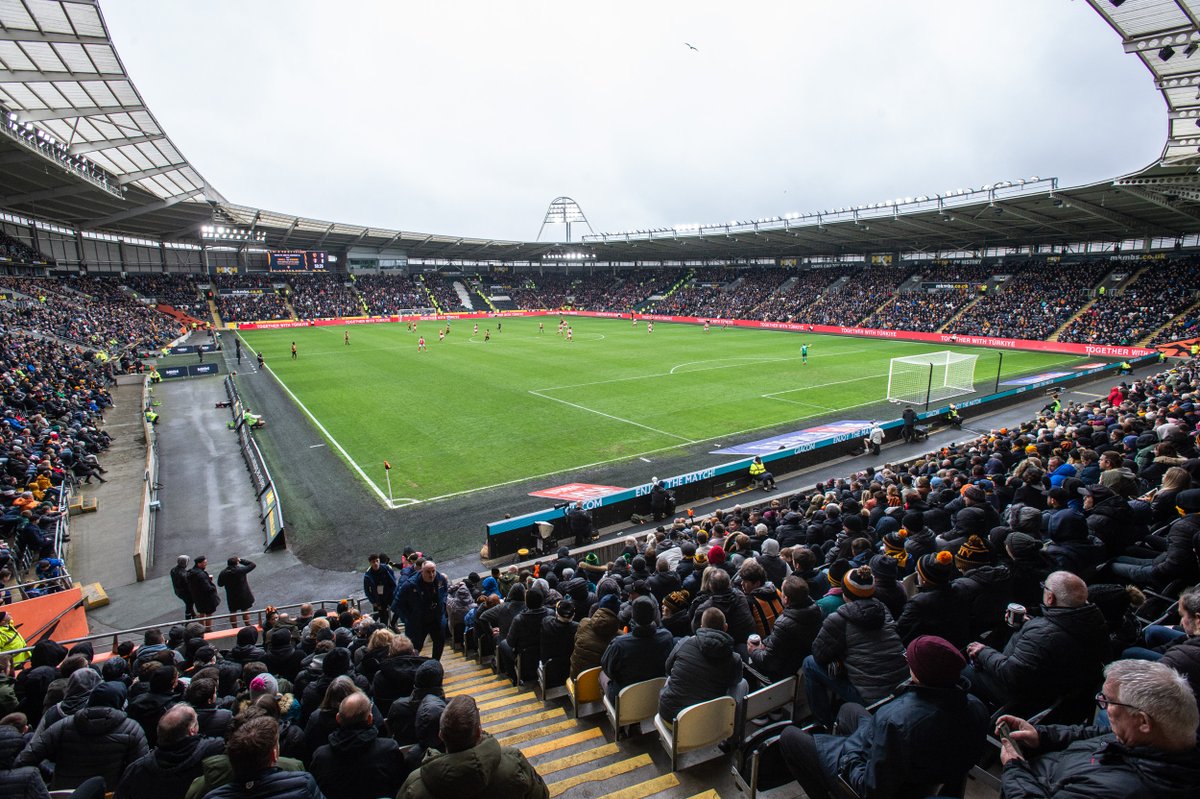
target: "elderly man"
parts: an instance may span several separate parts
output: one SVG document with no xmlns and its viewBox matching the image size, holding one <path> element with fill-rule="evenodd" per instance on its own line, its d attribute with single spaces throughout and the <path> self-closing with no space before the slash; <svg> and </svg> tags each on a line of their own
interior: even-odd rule
<svg viewBox="0 0 1200 799">
<path fill-rule="evenodd" d="M 520 751 L 514 747 L 501 747 L 495 739 L 482 730 L 478 709 L 474 699 L 466 694 L 452 698 L 441 717 L 439 736 L 445 747 L 445 754 L 430 750 L 419 768 L 409 776 L 397 795 L 397 799 L 419 799 L 455 796 L 485 796 L 509 799 L 549 799 L 549 792 L 544 781 Z"/>
<path fill-rule="evenodd" d="M 373 722 L 371 699 L 361 692 L 355 692 L 341 701 L 336 717 L 338 727 L 328 738 L 328 743 L 316 749 L 309 769 L 327 799 L 388 796 L 393 796 L 407 774 L 396 740 L 381 737 Z"/>
<path fill-rule="evenodd" d="M 1064 696 L 1077 697 L 1099 683 L 1109 645 L 1108 628 L 1104 616 L 1096 606 L 1088 602 L 1088 586 L 1075 574 L 1058 570 L 1047 577 L 1042 598 L 1042 616 L 1031 618 L 1013 635 L 1002 652 L 978 642 L 969 643 L 965 652 L 974 664 L 967 674 L 972 683 L 972 692 L 997 705 L 1019 704 L 1023 710 L 1037 710 Z"/>
<path fill-rule="evenodd" d="M 1185 678 L 1161 663 L 1123 659 L 1107 666 L 1102 692 L 1096 695 L 1096 704 L 1107 711 L 1111 728 L 1051 725 L 1038 727 L 1016 716 L 1001 716 L 999 722 L 1011 728 L 1011 737 L 1002 741 L 1002 793 L 1008 799 L 1051 797 L 1058 799 L 1181 799 L 1195 796 L 1200 779 L 1200 751 L 1196 743 L 1196 731 L 1200 718 L 1195 697 Z"/>
<path fill-rule="evenodd" d="M 157 723 L 157 747 L 148 754 L 132 763 L 125 771 L 115 790 L 114 799 L 134 799 L 141 796 L 155 796 L 164 799 L 183 799 L 193 780 L 201 775 L 203 759 L 224 752 L 224 740 L 201 736 L 196 711 L 188 704 L 177 704 L 168 710 Z"/>
<path fill-rule="evenodd" d="M 436 565 L 431 559 L 423 562 L 419 572 L 400 587 L 398 597 L 407 634 L 418 652 L 423 648 L 427 636 L 432 639 L 432 658 L 440 660 L 445 644 L 445 627 L 446 605 L 449 586 L 447 578 L 437 571 Z"/>
</svg>

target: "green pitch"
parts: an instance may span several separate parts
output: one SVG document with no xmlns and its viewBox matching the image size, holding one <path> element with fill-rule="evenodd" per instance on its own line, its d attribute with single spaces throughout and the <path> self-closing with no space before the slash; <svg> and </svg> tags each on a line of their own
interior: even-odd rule
<svg viewBox="0 0 1200 799">
<path fill-rule="evenodd" d="M 455 321 L 445 341 L 438 342 L 439 323 L 422 322 L 414 334 L 403 323 L 249 331 L 241 333 L 251 349 L 262 352 L 270 370 L 346 460 L 387 501 L 384 461 L 391 461 L 392 494 L 397 505 L 538 477 L 555 486 L 558 473 L 711 442 L 725 443 L 808 427 L 816 418 L 871 418 L 871 410 L 894 417 L 895 406 L 884 407 L 890 358 L 947 349 L 939 345 L 713 327 L 707 334 L 698 326 L 660 323 L 648 334 L 645 322 L 573 318 L 574 341 L 556 335 L 557 317 L 504 319 L 501 333 L 495 319 L 479 320 L 479 334 L 473 335 L 474 320 Z M 1075 356 L 1005 351 L 1003 376 L 1027 374 L 1084 362 Z M 950 349 L 981 354 L 976 367 L 976 388 L 991 391 L 999 362 L 996 352 L 959 347 Z M 809 344 L 808 364 L 801 364 L 800 344 Z M 418 352 L 417 336 L 424 335 L 428 351 Z M 297 342 L 298 359 L 290 359 L 290 342 Z M 351 344 L 342 342 L 348 328 Z"/>
</svg>

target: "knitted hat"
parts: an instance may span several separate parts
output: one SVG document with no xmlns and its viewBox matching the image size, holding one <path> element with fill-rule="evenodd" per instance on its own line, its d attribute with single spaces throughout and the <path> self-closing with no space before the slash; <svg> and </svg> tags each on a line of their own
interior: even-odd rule
<svg viewBox="0 0 1200 799">
<path fill-rule="evenodd" d="M 642 626 L 648 626 L 654 624 L 657 616 L 657 609 L 654 600 L 647 596 L 637 597 L 632 604 L 631 611 L 631 618 L 635 625 Z"/>
<path fill-rule="evenodd" d="M 866 528 L 866 520 L 860 515 L 855 514 L 851 515 L 842 515 L 842 520 L 843 526 L 847 532 L 853 534 L 863 532 Z"/>
<path fill-rule="evenodd" d="M 1029 559 L 1035 557 L 1040 551 L 1042 547 L 1042 542 L 1032 536 L 1022 532 L 1014 532 L 1008 536 L 1005 543 L 1015 559 Z"/>
<path fill-rule="evenodd" d="M 697 552 L 695 556 L 695 562 L 698 567 L 705 567 L 708 563 L 708 556 L 703 552 Z"/>
<path fill-rule="evenodd" d="M 1176 507 L 1185 514 L 1200 512 L 1200 489 L 1189 489 L 1179 492 L 1176 496 Z"/>
<path fill-rule="evenodd" d="M 535 588 L 529 590 L 526 594 L 525 600 L 527 608 L 535 610 L 544 606 L 545 596 L 544 592 Z"/>
<path fill-rule="evenodd" d="M 707 555 L 708 562 L 715 566 L 719 566 L 725 563 L 726 557 L 725 550 L 720 545 L 715 545 L 709 548 Z"/>
<path fill-rule="evenodd" d="M 602 609 L 607 609 L 616 614 L 620 608 L 620 600 L 618 596 L 610 593 L 601 598 L 597 606 Z"/>
<path fill-rule="evenodd" d="M 120 709 L 124 707 L 126 695 L 124 684 L 115 682 L 101 682 L 93 689 L 88 697 L 87 707 L 108 707 L 116 709 Z"/>
<path fill-rule="evenodd" d="M 939 552 L 927 554 L 918 559 L 916 570 L 921 579 L 928 584 L 941 585 L 949 584 L 958 574 L 957 570 L 954 564 L 954 557 L 949 551 L 944 550 Z"/>
<path fill-rule="evenodd" d="M 988 518 L 984 510 L 978 507 L 964 507 L 955 514 L 953 520 L 955 529 L 967 535 L 973 534 L 984 535 L 987 531 Z"/>
<path fill-rule="evenodd" d="M 844 587 L 843 580 L 846 574 L 851 568 L 850 560 L 842 558 L 834 561 L 830 566 L 827 572 L 827 578 L 831 586 L 838 588 Z"/>
<path fill-rule="evenodd" d="M 896 579 L 899 574 L 899 569 L 897 560 L 885 554 L 877 554 L 871 558 L 869 564 L 872 571 L 876 577 L 887 579 Z"/>
<path fill-rule="evenodd" d="M 1036 455 L 1038 452 L 1037 446 L 1030 444 L 1025 447 L 1025 453 L 1028 455 Z"/>
<path fill-rule="evenodd" d="M 960 571 L 965 572 L 981 566 L 989 565 L 992 559 L 990 550 L 985 542 L 977 535 L 971 535 L 960 547 L 955 557 L 955 564 Z"/>
<path fill-rule="evenodd" d="M 683 590 L 670 593 L 663 601 L 663 605 L 672 613 L 678 612 L 687 608 L 690 600 L 690 592 Z"/>
<path fill-rule="evenodd" d="M 954 646 L 944 639 L 933 635 L 920 635 L 907 646 L 906 655 L 909 667 L 919 683 L 926 686 L 937 688 L 950 688 L 957 684 L 961 670 L 966 666 L 966 660 Z"/>
<path fill-rule="evenodd" d="M 570 598 L 566 598 L 559 601 L 555 608 L 556 615 L 562 619 L 569 620 L 574 616 L 575 608 L 574 602 Z"/>
<path fill-rule="evenodd" d="M 924 527 L 924 514 L 920 511 L 907 511 L 902 518 L 902 525 L 904 529 L 910 532 L 918 531 Z"/>
<path fill-rule="evenodd" d="M 279 691 L 278 683 L 275 677 L 269 673 L 262 673 L 257 676 L 251 681 L 250 688 L 251 699 L 252 701 L 263 695 L 274 696 L 278 695 Z"/>
<path fill-rule="evenodd" d="M 843 583 L 846 593 L 856 598 L 868 598 L 874 595 L 875 591 L 874 576 L 869 566 L 861 566 L 851 570 L 844 576 Z"/>
<path fill-rule="evenodd" d="M 763 542 L 761 548 L 763 555 L 770 556 L 777 556 L 780 551 L 780 545 L 778 540 L 771 538 L 769 538 Z"/>
<path fill-rule="evenodd" d="M 905 528 L 900 530 L 891 532 L 884 536 L 882 541 L 884 553 L 890 555 L 897 555 L 902 554 L 905 550 L 905 544 L 908 532 Z"/>
</svg>

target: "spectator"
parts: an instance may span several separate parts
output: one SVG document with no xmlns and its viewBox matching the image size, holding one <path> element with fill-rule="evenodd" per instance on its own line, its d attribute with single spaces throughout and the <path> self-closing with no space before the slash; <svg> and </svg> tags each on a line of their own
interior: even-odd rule
<svg viewBox="0 0 1200 799">
<path fill-rule="evenodd" d="M 329 743 L 316 749 L 310 770 L 320 789 L 328 799 L 357 799 L 361 797 L 393 796 L 408 775 L 396 742 L 390 738 L 382 738 L 373 724 L 371 699 L 357 691 L 341 701 L 336 718 L 338 729 L 329 736 Z"/>
<path fill-rule="evenodd" d="M 247 627 L 252 626 L 249 613 L 254 604 L 254 596 L 248 584 L 247 574 L 257 568 L 254 562 L 234 556 L 228 559 L 226 568 L 218 574 L 217 585 L 225 588 L 227 604 L 230 612 L 230 627 L 237 627 L 237 613 L 242 612 L 243 625 Z"/>
<path fill-rule="evenodd" d="M 630 632 L 613 638 L 604 651 L 601 661 L 602 670 L 601 683 L 610 701 L 615 704 L 620 690 L 632 684 L 667 675 L 667 660 L 672 652 L 675 643 L 672 634 L 658 625 L 655 601 L 649 597 L 642 596 L 635 600 L 632 607 L 632 624 Z"/>
<path fill-rule="evenodd" d="M 609 595 L 610 600 L 607 605 L 601 601 L 591 615 L 581 620 L 575 638 L 574 647 L 570 661 L 570 679 L 575 680 L 582 671 L 602 665 L 602 658 L 610 644 L 619 633 L 619 625 L 617 615 L 619 608 L 619 602 L 615 596 Z"/>
<path fill-rule="evenodd" d="M 364 573 L 363 577 L 364 595 L 371 606 L 376 619 L 382 624 L 387 625 L 389 621 L 389 613 L 397 587 L 395 575 L 390 564 L 382 564 L 380 556 L 376 552 L 368 555 L 369 568 Z"/>
<path fill-rule="evenodd" d="M 187 574 L 188 584 L 196 611 L 205 627 L 205 632 L 211 632 L 213 623 L 211 617 L 220 603 L 217 588 L 210 574 L 206 571 L 207 561 L 206 556 L 202 555 L 194 558 L 192 567 Z"/>
<path fill-rule="evenodd" d="M 812 643 L 820 631 L 824 617 L 811 599 L 807 583 L 801 578 L 793 574 L 784 579 L 782 592 L 784 606 L 769 634 L 760 644 L 749 648 L 749 663 L 773 680 L 780 680 L 797 673 L 806 657 L 811 653 Z"/>
<path fill-rule="evenodd" d="M 195 617 L 194 604 L 190 589 L 188 585 L 187 578 L 189 559 L 187 555 L 179 555 L 177 559 L 177 565 L 170 570 L 170 577 L 174 594 L 184 603 L 185 613 L 184 619 L 191 619 Z"/>
<path fill-rule="evenodd" d="M 571 657 L 575 644 L 579 624 L 573 620 L 575 609 L 574 603 L 568 598 L 558 601 L 553 617 L 548 614 L 541 624 L 540 641 L 540 657 L 545 676 L 545 685 L 550 686 L 561 686 L 569 675 Z"/>
<path fill-rule="evenodd" d="M 248 720 L 230 736 L 226 749 L 233 780 L 205 794 L 205 799 L 234 799 L 238 797 L 254 797 L 275 796 L 302 799 L 322 799 L 322 794 L 313 776 L 308 772 L 283 770 L 277 764 L 279 757 L 279 723 L 273 719 L 263 716 Z"/>
<path fill-rule="evenodd" d="M 447 578 L 438 571 L 434 561 L 425 561 L 416 575 L 403 582 L 396 596 L 401 610 L 400 617 L 405 626 L 406 633 L 419 653 L 423 647 L 427 636 L 432 640 L 432 658 L 440 660 L 445 643 L 446 607 L 449 585 Z"/>
<path fill-rule="evenodd" d="M 728 634 L 724 614 L 718 607 L 709 607 L 700 614 L 700 626 L 694 635 L 681 641 L 669 655 L 666 665 L 668 678 L 659 700 L 659 714 L 664 721 L 671 722 L 684 709 L 692 705 L 719 697 L 728 695 L 737 700 L 746 694 L 747 683 L 742 679 L 743 663 L 734 650 L 734 639 Z"/>
<path fill-rule="evenodd" d="M 547 615 L 544 604 L 544 593 L 536 588 L 528 591 L 525 598 L 525 609 L 513 619 L 507 635 L 497 648 L 497 662 L 499 670 L 507 675 L 515 682 L 534 680 L 536 673 L 536 668 L 541 656 L 540 652 L 541 626 Z M 517 673 L 517 657 L 521 659 L 521 674 Z"/>
<path fill-rule="evenodd" d="M 163 799 L 183 799 L 192 782 L 202 774 L 202 761 L 206 758 L 224 752 L 224 740 L 212 737 L 201 737 L 196 710 L 186 704 L 178 704 L 168 710 L 158 722 L 156 748 L 127 767 L 114 791 L 114 799 L 135 799 L 146 796 L 154 796 Z"/>
</svg>

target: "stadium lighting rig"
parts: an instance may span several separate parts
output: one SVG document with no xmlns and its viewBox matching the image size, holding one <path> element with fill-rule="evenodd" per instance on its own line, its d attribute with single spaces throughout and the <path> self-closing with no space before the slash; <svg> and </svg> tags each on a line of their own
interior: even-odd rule
<svg viewBox="0 0 1200 799">
<path fill-rule="evenodd" d="M 200 227 L 200 237 L 209 241 L 231 242 L 266 243 L 266 232 L 233 226 L 217 225 L 205 225 Z"/>
<path fill-rule="evenodd" d="M 0 102 L 0 117 L 3 121 L 0 129 L 12 139 L 26 147 L 54 161 L 71 173 L 86 180 L 115 197 L 123 197 L 125 188 L 119 184 L 116 178 L 90 159 L 71 152 L 70 146 L 30 122 L 22 122 L 18 113 L 10 110 Z"/>
</svg>

